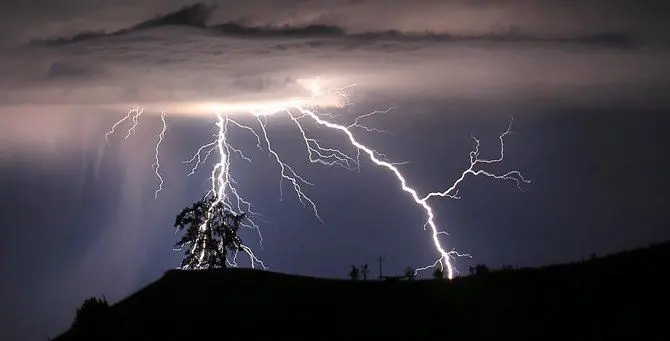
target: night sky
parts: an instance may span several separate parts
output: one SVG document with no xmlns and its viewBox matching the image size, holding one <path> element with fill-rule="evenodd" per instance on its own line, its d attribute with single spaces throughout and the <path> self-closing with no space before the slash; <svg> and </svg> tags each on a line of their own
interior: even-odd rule
<svg viewBox="0 0 670 341">
<path fill-rule="evenodd" d="M 669 239 L 670 189 L 666 128 L 670 126 L 670 25 L 663 1 L 550 1 L 236 1 L 211 2 L 168 20 L 149 20 L 192 4 L 181 0 L 86 1 L 0 0 L 0 247 L 0 273 L 2 277 L 0 340 L 43 340 L 67 329 L 76 309 L 87 296 L 104 296 L 112 303 L 124 298 L 179 265 L 182 253 L 171 250 L 178 238 L 172 226 L 177 212 L 206 194 L 209 166 L 189 177 L 190 166 L 183 163 L 215 133 L 215 115 L 200 108 L 198 103 L 245 104 L 308 95 L 302 81 L 319 76 L 334 86 L 357 85 L 349 89 L 352 105 L 341 108 L 323 104 L 319 112 L 338 114 L 334 121 L 349 124 L 360 114 L 394 107 L 388 113 L 365 118 L 365 124 L 389 133 L 353 130 L 358 139 L 394 160 L 419 194 L 448 188 L 468 166 L 473 134 L 481 140 L 482 157 L 499 157 L 499 137 L 513 117 L 512 133 L 505 140 L 505 161 L 489 169 L 499 172 L 518 170 L 533 181 L 520 191 L 513 182 L 469 176 L 460 188 L 461 200 L 438 198 L 430 200 L 439 226 L 451 234 L 442 238 L 445 246 L 474 256 L 454 261 L 461 271 L 473 264 L 535 266 L 578 260 L 593 253 L 605 254 Z M 299 132 L 285 114 L 268 117 L 268 133 L 275 149 L 296 171 L 314 184 L 302 188 L 317 205 L 323 224 L 301 203 L 285 181 L 280 201 L 279 169 L 264 150 L 257 150 L 255 138 L 241 130 L 231 131 L 231 141 L 253 159 L 252 165 L 233 156 L 232 172 L 240 189 L 267 221 L 261 222 L 263 245 L 254 231 L 244 230 L 242 238 L 273 271 L 344 279 L 352 264 L 369 264 L 377 277 L 376 257 L 383 254 L 385 274 L 401 274 L 404 268 L 429 265 L 438 257 L 428 232 L 423 230 L 424 215 L 387 170 L 379 169 L 362 157 L 360 172 L 311 164 Z M 158 183 L 152 165 L 161 111 L 167 111 L 168 130 L 161 148 L 161 170 L 165 183 L 156 200 L 153 193 Z M 135 105 L 145 108 L 135 134 L 124 140 L 128 126 L 119 127 L 107 146 L 103 135 Z M 352 154 L 343 136 L 306 123 L 309 134 Z M 254 119 L 238 113 L 236 120 L 253 125 Z"/>
</svg>

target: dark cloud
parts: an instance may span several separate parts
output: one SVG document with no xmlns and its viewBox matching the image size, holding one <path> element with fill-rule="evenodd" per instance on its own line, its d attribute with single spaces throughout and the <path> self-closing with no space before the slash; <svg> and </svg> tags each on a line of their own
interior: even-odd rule
<svg viewBox="0 0 670 341">
<path fill-rule="evenodd" d="M 312 0 L 308 1 L 282 0 L 268 2 L 259 0 L 214 0 L 207 2 L 207 6 L 218 6 L 217 10 L 211 13 L 209 24 L 214 25 L 232 22 L 252 27 L 280 26 L 303 27 L 313 25 L 339 27 L 350 33 L 395 31 L 420 33 L 426 31 L 462 36 L 499 35 L 514 27 L 531 36 L 550 37 L 569 37 L 611 32 L 631 34 L 646 39 L 665 41 L 668 37 L 668 24 L 663 15 L 668 9 L 667 3 L 661 0 L 646 1 L 642 4 L 632 4 L 628 1 L 620 0 L 561 1 L 553 0 L 539 2 L 517 1 L 467 1 L 457 0 L 443 1 L 427 0 L 403 1 L 395 0 L 373 1 L 350 1 Z M 93 3 L 77 0 L 64 1 L 57 6 L 46 0 L 21 1 L 3 0 L 5 10 L 0 16 L 0 23 L 5 29 L 0 36 L 16 41 L 24 41 L 43 37 L 70 36 L 82 31 L 103 32 L 112 32 L 137 25 L 149 18 L 163 16 L 183 6 L 191 6 L 190 0 L 120 1 L 101 0 Z"/>
<path fill-rule="evenodd" d="M 204 27 L 211 16 L 216 7 L 214 6 L 209 6 L 201 3 L 197 3 L 192 5 L 184 7 L 175 12 L 145 21 L 130 28 L 129 30 L 138 30 L 166 26 L 181 26 Z"/>
<path fill-rule="evenodd" d="M 62 44 L 73 43 L 112 36 L 124 35 L 139 31 L 155 28 L 170 26 L 182 26 L 189 27 L 204 28 L 216 7 L 199 3 L 182 7 L 176 11 L 147 20 L 130 27 L 111 32 L 99 31 L 87 31 L 76 34 L 71 37 L 62 37 L 51 39 L 33 41 L 35 43 L 40 44 Z"/>
<path fill-rule="evenodd" d="M 446 32 L 435 32 L 426 29 L 422 32 L 391 30 L 360 32 L 349 33 L 344 27 L 320 24 L 309 24 L 301 26 L 295 26 L 288 24 L 277 26 L 268 25 L 256 26 L 248 22 L 248 18 L 243 17 L 234 22 L 206 26 L 208 21 L 216 7 L 198 3 L 180 9 L 174 12 L 144 21 L 131 27 L 108 33 L 103 31 L 95 32 L 86 31 L 70 37 L 60 37 L 37 40 L 33 43 L 52 44 L 67 44 L 127 34 L 147 29 L 171 26 L 186 26 L 207 29 L 222 35 L 250 39 L 325 38 L 332 38 L 333 40 L 310 41 L 309 44 L 321 46 L 331 44 L 361 43 L 379 41 L 422 42 L 476 42 L 480 41 L 503 42 L 547 43 L 551 44 L 564 43 L 572 44 L 603 45 L 626 48 L 634 47 L 638 42 L 637 37 L 631 32 L 614 32 L 586 33 L 562 36 L 558 35 L 541 35 L 525 32 L 516 25 L 510 25 L 506 31 L 472 34 L 454 34 Z"/>
<path fill-rule="evenodd" d="M 101 74 L 103 70 L 100 70 L 92 66 L 88 65 L 76 64 L 65 62 L 60 61 L 56 61 L 51 64 L 49 71 L 49 77 L 54 78 L 76 78 L 89 77 L 97 74 Z"/>
</svg>

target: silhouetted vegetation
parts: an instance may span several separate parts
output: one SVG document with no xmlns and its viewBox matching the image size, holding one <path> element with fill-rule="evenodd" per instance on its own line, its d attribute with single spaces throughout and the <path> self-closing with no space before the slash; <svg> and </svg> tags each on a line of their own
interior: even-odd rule
<svg viewBox="0 0 670 341">
<path fill-rule="evenodd" d="M 406 267 L 404 275 L 405 279 L 409 280 L 413 280 L 416 276 L 416 271 L 415 269 L 411 267 Z"/>
<path fill-rule="evenodd" d="M 481 264 L 479 264 L 474 267 L 470 266 L 469 270 L 469 274 L 472 275 L 483 275 L 489 273 L 489 268 L 485 265 Z"/>
<path fill-rule="evenodd" d="M 360 272 L 363 279 L 363 280 L 367 280 L 370 272 L 368 268 L 368 264 L 363 264 L 365 265 L 362 265 Z"/>
<path fill-rule="evenodd" d="M 444 279 L 445 275 L 444 276 L 444 272 L 441 268 L 437 267 L 434 270 L 433 274 L 433 278 L 438 279 Z"/>
<path fill-rule="evenodd" d="M 226 269 L 198 271 L 169 270 L 162 278 L 111 307 L 111 319 L 100 327 L 94 337 L 84 337 L 73 328 L 56 340 L 98 340 L 231 339 L 235 338 L 256 339 L 434 339 L 438 330 L 439 338 L 478 340 L 486 339 L 523 340 L 624 340 L 670 339 L 667 327 L 663 320 L 670 283 L 667 273 L 670 266 L 670 242 L 651 247 L 608 256 L 601 255 L 596 259 L 546 267 L 492 270 L 481 264 L 472 267 L 472 276 L 457 277 L 452 280 L 402 280 L 402 276 L 383 277 L 380 281 L 357 281 L 314 278 L 246 269 Z"/>
<path fill-rule="evenodd" d="M 95 297 L 91 297 L 86 299 L 78 309 L 77 309 L 75 317 L 72 324 L 72 329 L 77 331 L 78 334 L 83 335 L 87 335 L 105 328 L 105 324 L 109 320 L 109 316 L 111 309 L 106 299 L 100 299 Z"/>
<path fill-rule="evenodd" d="M 227 252 L 242 250 L 242 243 L 237 234 L 241 222 L 245 214 L 236 214 L 226 209 L 225 204 L 213 196 L 194 203 L 191 207 L 185 207 L 176 219 L 175 225 L 180 231 L 186 229 L 185 236 L 174 246 L 178 249 L 186 248 L 185 255 L 181 265 L 182 269 L 191 269 L 200 268 L 204 269 L 215 268 L 226 268 Z"/>
<path fill-rule="evenodd" d="M 352 280 L 358 280 L 360 275 L 360 271 L 359 270 L 356 266 L 352 265 L 351 271 L 349 273 L 349 278 Z"/>
</svg>

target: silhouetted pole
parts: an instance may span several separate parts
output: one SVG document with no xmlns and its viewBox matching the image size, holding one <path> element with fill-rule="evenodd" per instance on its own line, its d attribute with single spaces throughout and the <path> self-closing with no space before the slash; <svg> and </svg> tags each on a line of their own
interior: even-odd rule
<svg viewBox="0 0 670 341">
<path fill-rule="evenodd" d="M 385 259 L 380 255 L 377 259 L 379 263 L 379 277 L 381 280 L 382 276 L 382 263 Z"/>
</svg>

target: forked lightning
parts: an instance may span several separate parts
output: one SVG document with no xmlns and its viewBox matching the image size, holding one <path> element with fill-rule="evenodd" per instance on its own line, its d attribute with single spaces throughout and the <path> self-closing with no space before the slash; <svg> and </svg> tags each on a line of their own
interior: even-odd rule
<svg viewBox="0 0 670 341">
<path fill-rule="evenodd" d="M 440 236 L 448 233 L 439 229 L 436 223 L 433 210 L 428 201 L 434 197 L 460 198 L 458 188 L 468 175 L 489 177 L 493 179 L 513 181 L 520 190 L 523 184 L 531 183 L 518 171 L 514 170 L 502 173 L 495 173 L 482 168 L 488 165 L 501 162 L 504 158 L 504 140 L 511 132 L 512 121 L 499 137 L 500 145 L 500 157 L 488 159 L 480 156 L 480 141 L 473 136 L 474 148 L 470 153 L 470 166 L 465 169 L 451 186 L 443 190 L 421 195 L 408 184 L 407 180 L 398 167 L 402 164 L 388 161 L 385 155 L 361 143 L 354 134 L 355 129 L 367 132 L 386 132 L 362 125 L 362 120 L 374 115 L 387 113 L 394 108 L 359 115 L 351 124 L 334 123 L 335 116 L 317 112 L 317 106 L 301 104 L 301 101 L 291 100 L 282 105 L 260 106 L 250 109 L 245 113 L 255 118 L 255 126 L 244 124 L 233 119 L 232 114 L 215 110 L 217 128 L 212 141 L 200 147 L 190 159 L 183 162 L 192 165 L 188 175 L 194 174 L 214 153 L 218 158 L 211 171 L 211 187 L 205 197 L 212 195 L 228 209 L 233 212 L 245 212 L 250 216 L 244 226 L 256 230 L 262 244 L 262 236 L 259 226 L 254 220 L 261 216 L 254 211 L 250 202 L 244 199 L 237 189 L 231 170 L 231 157 L 235 154 L 247 162 L 253 161 L 240 149 L 234 146 L 228 139 L 229 129 L 242 129 L 257 138 L 256 148 L 267 150 L 272 160 L 280 167 L 280 177 L 279 192 L 283 196 L 283 182 L 288 183 L 301 203 L 312 210 L 317 219 L 323 222 L 319 214 L 316 203 L 306 194 L 303 187 L 311 185 L 309 181 L 297 173 L 275 150 L 268 135 L 268 126 L 266 118 L 273 115 L 285 115 L 298 129 L 303 146 L 306 150 L 309 161 L 327 166 L 338 166 L 349 170 L 360 169 L 360 156 L 364 155 L 375 165 L 393 173 L 400 186 L 425 213 L 425 228 L 430 232 L 433 244 L 439 256 L 434 263 L 416 270 L 417 273 L 430 268 L 440 267 L 449 279 L 453 278 L 456 271 L 451 261 L 456 257 L 471 256 L 444 248 Z M 353 156 L 335 148 L 325 146 L 316 138 L 309 135 L 304 127 L 305 121 L 340 133 L 356 152 Z M 163 179 L 159 171 L 159 149 L 167 131 L 166 112 L 161 112 L 162 127 L 155 149 L 155 161 L 153 165 L 159 184 L 155 192 L 155 198 L 163 188 Z M 131 126 L 125 136 L 126 139 L 133 133 L 143 112 L 141 108 L 133 108 L 105 134 L 106 141 L 119 125 L 128 120 L 132 121 Z M 349 100 L 346 91 L 350 86 L 322 91 L 317 79 L 310 88 L 312 100 L 325 96 L 341 96 L 347 104 Z M 248 255 L 252 268 L 258 265 L 267 268 L 254 254 L 250 247 L 243 245 L 242 250 Z M 236 266 L 237 254 L 227 262 L 232 266 Z"/>
</svg>

